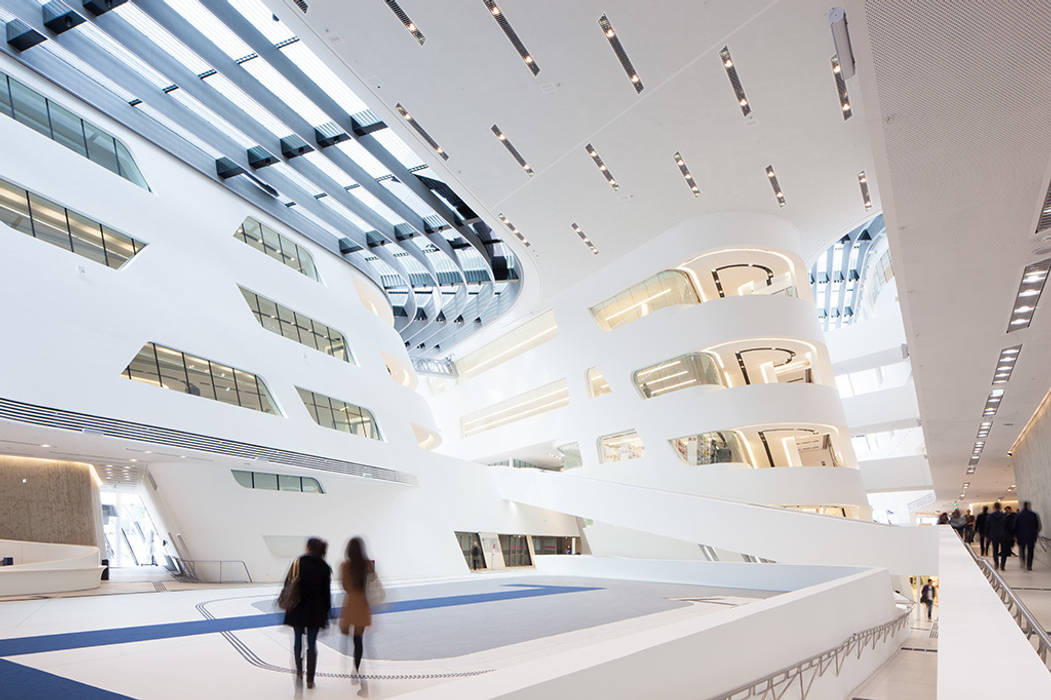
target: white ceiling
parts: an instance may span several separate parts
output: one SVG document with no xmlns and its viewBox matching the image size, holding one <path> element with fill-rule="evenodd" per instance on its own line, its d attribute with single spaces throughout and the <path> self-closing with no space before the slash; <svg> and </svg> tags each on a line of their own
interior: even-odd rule
<svg viewBox="0 0 1051 700">
<path fill-rule="evenodd" d="M 786 0 L 761 5 L 734 0 L 629 2 L 507 0 L 499 6 L 541 69 L 534 77 L 481 0 L 402 0 L 399 4 L 427 39 L 421 46 L 384 2 L 312 3 L 306 16 L 285 0 L 268 0 L 287 22 L 368 101 L 380 115 L 423 153 L 430 149 L 392 109 L 399 101 L 451 157 L 446 162 L 432 156 L 428 161 L 501 232 L 497 214 L 503 213 L 533 244 L 528 250 L 504 232 L 526 264 L 526 289 L 514 315 L 520 318 L 541 309 L 555 293 L 682 220 L 718 210 L 740 209 L 782 214 L 802 231 L 807 259 L 880 209 L 877 187 L 872 211 L 865 211 L 857 180 L 858 170 L 873 170 L 861 95 L 851 94 L 854 117 L 844 122 L 830 65 L 834 49 L 827 19 L 828 3 L 811 0 Z M 607 14 L 646 89 L 637 94 L 597 22 Z M 728 45 L 753 111 L 750 119 L 743 116 L 717 51 Z M 490 130 L 496 123 L 537 174 L 529 178 Z M 615 192 L 584 149 L 591 142 L 621 187 Z M 773 164 L 788 204 L 779 210 L 764 169 Z M 680 152 L 702 192 L 694 198 L 672 157 Z M 570 227 L 575 221 L 601 251 L 594 256 Z"/>
<path fill-rule="evenodd" d="M 928 452 L 937 495 L 944 508 L 960 495 L 963 481 L 971 481 L 966 501 L 1003 496 L 1015 480 L 1007 452 L 1051 384 L 1051 313 L 1047 297 L 1037 309 L 1031 328 L 1006 333 L 1024 266 L 1049 256 L 1051 243 L 1034 234 L 1051 171 L 1051 3 L 992 0 L 970 3 L 904 2 L 892 0 L 851 0 L 847 7 L 861 82 L 869 108 L 864 115 L 872 138 Z M 969 478 L 965 471 L 1001 349 L 1021 343 L 1022 350 L 998 411 L 976 474 Z"/>
</svg>

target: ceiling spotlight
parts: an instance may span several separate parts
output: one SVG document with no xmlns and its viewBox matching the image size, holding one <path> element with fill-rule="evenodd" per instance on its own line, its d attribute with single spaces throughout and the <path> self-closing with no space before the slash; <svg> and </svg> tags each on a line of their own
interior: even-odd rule
<svg viewBox="0 0 1051 700">
<path fill-rule="evenodd" d="M 748 116 L 752 110 L 747 99 L 734 62 L 731 57 L 728 48 L 724 46 L 720 51 L 720 58 L 740 107 L 744 116 Z"/>
<path fill-rule="evenodd" d="M 48 444 L 44 443 L 46 444 L 41 444 L 40 447 L 45 448 L 50 448 L 51 446 L 52 445 Z"/>
<path fill-rule="evenodd" d="M 634 87 L 637 93 L 641 93 L 644 88 L 639 77 L 638 73 L 634 68 L 620 40 L 616 35 L 607 16 L 603 14 L 599 19 L 599 24 L 608 40 L 611 47 Z"/>
</svg>

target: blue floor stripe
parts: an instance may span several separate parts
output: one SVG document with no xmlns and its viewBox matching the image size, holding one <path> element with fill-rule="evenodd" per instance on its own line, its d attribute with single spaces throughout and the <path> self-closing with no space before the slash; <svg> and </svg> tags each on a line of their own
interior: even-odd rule
<svg viewBox="0 0 1051 700">
<path fill-rule="evenodd" d="M 9 661 L 0 658 L 0 696 L 8 698 L 76 698 L 80 700 L 130 700 L 129 696 L 119 694 Z"/>
<path fill-rule="evenodd" d="M 35 653 L 216 633 L 282 625 L 284 613 L 265 613 L 242 616 L 76 632 L 16 638 L 0 639 L 0 658 Z M 512 584 L 508 588 L 517 589 L 487 593 L 458 595 L 390 602 L 374 610 L 374 614 L 382 614 L 456 606 L 595 590 L 601 590 L 597 587 Z M 332 610 L 332 618 L 338 617 L 338 607 Z"/>
</svg>

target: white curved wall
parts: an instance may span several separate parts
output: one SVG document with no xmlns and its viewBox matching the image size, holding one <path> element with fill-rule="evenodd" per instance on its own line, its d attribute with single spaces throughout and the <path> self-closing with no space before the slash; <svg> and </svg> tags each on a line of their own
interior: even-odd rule
<svg viewBox="0 0 1051 700">
<path fill-rule="evenodd" d="M 99 549 L 92 546 L 61 544 L 0 539 L 0 557 L 12 557 L 15 565 L 0 567 L 0 596 L 36 594 L 75 591 L 99 587 L 102 568 L 99 564 Z"/>
</svg>

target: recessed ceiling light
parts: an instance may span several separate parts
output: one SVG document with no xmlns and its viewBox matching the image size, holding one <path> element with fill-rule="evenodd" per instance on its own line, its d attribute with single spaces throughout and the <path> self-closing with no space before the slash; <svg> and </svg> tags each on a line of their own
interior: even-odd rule
<svg viewBox="0 0 1051 700">
<path fill-rule="evenodd" d="M 531 177 L 535 174 L 531 167 L 498 126 L 494 124 L 491 126 L 491 130 L 525 172 Z"/>
<path fill-rule="evenodd" d="M 728 47 L 724 46 L 719 53 L 721 61 L 730 82 L 740 108 L 744 116 L 748 116 L 752 110 L 750 103 L 747 98 L 737 72 L 736 65 L 731 56 Z"/>
<path fill-rule="evenodd" d="M 599 24 L 611 47 L 626 73 L 636 92 L 640 94 L 643 90 L 643 85 L 636 70 L 633 66 L 624 49 L 617 34 L 611 24 L 606 15 L 602 15 L 599 19 Z"/>
<path fill-rule="evenodd" d="M 780 185 L 774 169 L 772 165 L 767 165 L 765 171 L 775 195 L 775 199 L 777 200 L 779 207 L 784 207 L 786 204 L 786 200 Z"/>
<path fill-rule="evenodd" d="M 695 197 L 699 196 L 700 192 L 699 188 L 685 163 L 684 159 L 679 152 L 676 152 L 673 157 L 683 176 L 686 183 Z"/>
<path fill-rule="evenodd" d="M 47 443 L 39 445 L 43 448 L 49 448 L 52 446 L 49 444 L 45 444 Z"/>
<path fill-rule="evenodd" d="M 499 213 L 498 217 L 505 226 L 527 247 L 531 247 L 530 243 L 522 233 L 501 213 Z"/>
<path fill-rule="evenodd" d="M 412 35 L 416 39 L 421 46 L 425 41 L 425 37 L 402 9 L 396 0 L 385 0 L 385 2 Z"/>
<path fill-rule="evenodd" d="M 448 155 L 429 134 L 399 102 L 394 105 L 396 110 L 428 144 L 437 154 L 445 160 L 449 159 Z"/>
<path fill-rule="evenodd" d="M 619 190 L 619 185 L 616 180 L 612 175 L 602 159 L 598 154 L 596 150 L 590 142 L 584 147 L 613 190 Z"/>
<path fill-rule="evenodd" d="M 832 70 L 841 108 L 841 112 L 844 120 L 849 119 L 852 115 L 852 109 L 847 92 L 847 88 L 838 56 L 833 55 L 831 59 Z"/>
<path fill-rule="evenodd" d="M 592 253 L 597 255 L 599 251 L 589 238 L 584 232 L 576 223 L 572 223 L 571 227 L 584 243 L 588 246 Z"/>
<path fill-rule="evenodd" d="M 487 8 L 516 50 L 522 58 L 534 76 L 540 72 L 540 69 L 536 62 L 506 18 L 500 7 L 492 0 L 483 0 Z"/>
<path fill-rule="evenodd" d="M 867 210 L 871 209 L 873 205 L 871 198 L 870 191 L 865 171 L 859 171 L 858 178 L 859 186 L 863 200 L 864 208 Z"/>
</svg>

